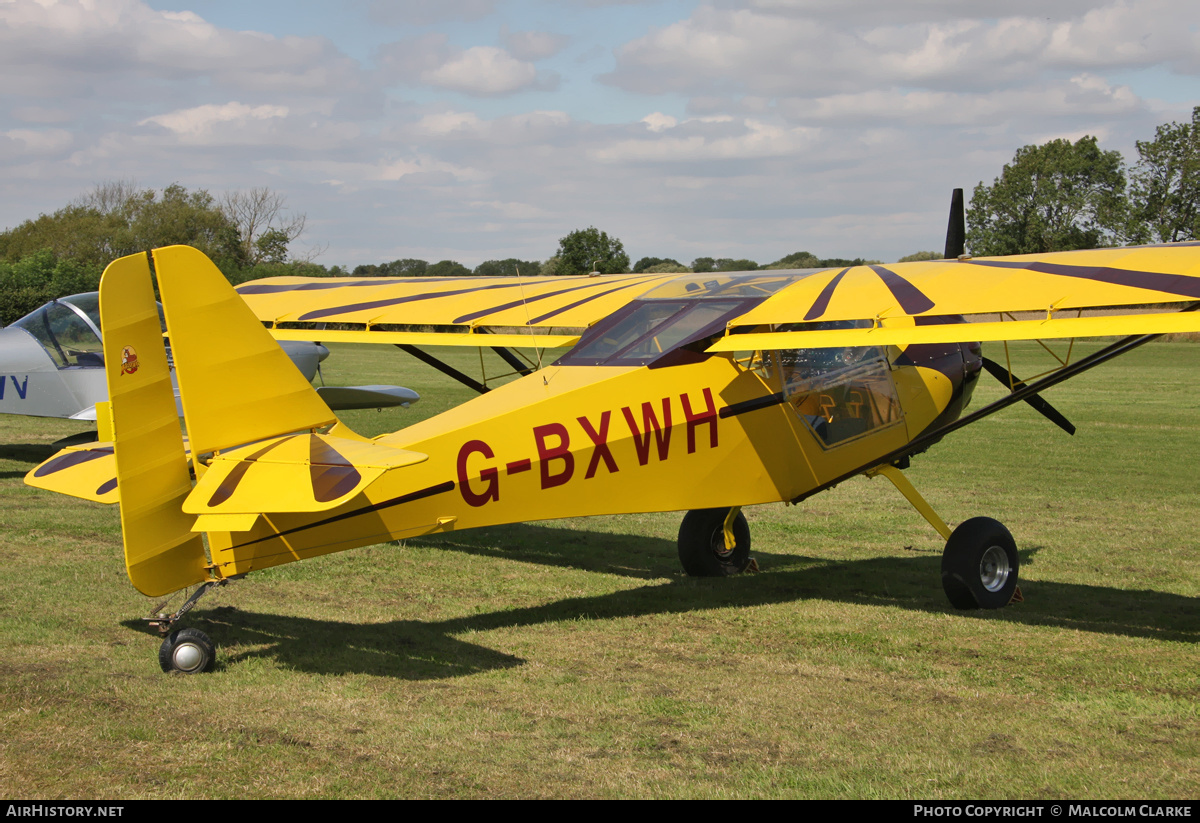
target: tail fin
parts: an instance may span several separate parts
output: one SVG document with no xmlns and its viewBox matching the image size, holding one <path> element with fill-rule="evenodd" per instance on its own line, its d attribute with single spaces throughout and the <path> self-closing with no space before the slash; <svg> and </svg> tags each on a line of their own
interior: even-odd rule
<svg viewBox="0 0 1200 823">
<path fill-rule="evenodd" d="M 190 247 L 174 246 L 152 251 L 191 448 L 194 456 L 287 433 L 320 427 L 338 421 L 335 415 L 313 389 L 213 263 L 201 252 Z"/>
<path fill-rule="evenodd" d="M 160 596 L 209 579 L 202 537 L 191 530 L 195 517 L 182 512 L 182 504 L 192 487 L 151 278 L 149 256 L 141 254 L 118 259 L 106 268 L 100 284 L 100 297 L 107 385 L 112 411 L 117 478 L 121 497 L 121 516 L 127 571 L 134 586 L 148 596 Z"/>
</svg>

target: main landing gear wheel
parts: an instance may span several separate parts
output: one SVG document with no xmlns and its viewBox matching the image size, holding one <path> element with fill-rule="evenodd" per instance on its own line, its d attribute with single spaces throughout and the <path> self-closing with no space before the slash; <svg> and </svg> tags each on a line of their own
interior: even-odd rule
<svg viewBox="0 0 1200 823">
<path fill-rule="evenodd" d="M 163 642 L 159 651 L 159 660 L 162 670 L 167 673 L 174 672 L 193 674 L 210 670 L 215 660 L 215 646 L 206 634 L 196 629 L 186 628 L 171 633 Z"/>
<path fill-rule="evenodd" d="M 684 517 L 679 530 L 678 541 L 678 554 L 683 567 L 688 576 L 705 577 L 715 577 L 732 575 L 744 572 L 750 563 L 750 530 L 744 514 L 738 513 L 732 525 L 732 529 L 735 539 L 735 546 L 731 549 L 726 548 L 724 534 L 724 523 L 730 509 L 726 508 L 691 510 Z"/>
<path fill-rule="evenodd" d="M 959 609 L 1000 609 L 1010 602 L 1017 587 L 1019 561 L 1014 540 L 1008 530 L 996 520 L 984 517 L 976 517 L 962 523 L 952 533 L 944 550 L 941 569 L 943 588 L 952 605 Z"/>
</svg>

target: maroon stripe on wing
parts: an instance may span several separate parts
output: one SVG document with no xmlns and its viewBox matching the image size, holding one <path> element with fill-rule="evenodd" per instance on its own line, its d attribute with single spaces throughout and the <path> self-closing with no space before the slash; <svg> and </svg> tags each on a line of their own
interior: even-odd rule
<svg viewBox="0 0 1200 823">
<path fill-rule="evenodd" d="M 1149 271 L 1144 271 L 1096 266 L 1080 266 L 1032 261 L 981 260 L 962 261 L 974 265 L 996 268 L 1025 270 L 1110 284 L 1152 290 L 1192 298 L 1200 299 L 1200 277 Z"/>
</svg>

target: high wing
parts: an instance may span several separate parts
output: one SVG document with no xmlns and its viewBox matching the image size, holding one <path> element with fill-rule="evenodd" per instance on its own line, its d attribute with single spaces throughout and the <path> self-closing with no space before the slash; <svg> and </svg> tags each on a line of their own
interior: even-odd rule
<svg viewBox="0 0 1200 823">
<path fill-rule="evenodd" d="M 552 329 L 582 329 L 609 315 L 656 285 L 677 276 L 670 274 L 623 274 L 570 277 L 480 277 L 272 278 L 245 283 L 236 289 L 258 318 L 269 326 L 275 339 L 312 339 L 311 328 L 325 324 L 352 324 L 360 329 L 322 331 L 321 340 L 332 342 L 376 342 L 421 345 L 497 346 L 550 348 L 573 345 L 579 334 L 551 334 Z"/>
<path fill-rule="evenodd" d="M 727 334 L 707 351 L 729 351 L 1059 338 L 1200 331 L 1200 313 L 1177 310 L 1200 299 L 1200 242 L 1153 246 L 1064 252 L 997 258 L 972 258 L 831 269 L 798 279 L 729 323 Z M 1013 316 L 1023 312 L 1038 312 L 1034 319 Z M 981 322 L 963 323 L 964 317 Z"/>
</svg>

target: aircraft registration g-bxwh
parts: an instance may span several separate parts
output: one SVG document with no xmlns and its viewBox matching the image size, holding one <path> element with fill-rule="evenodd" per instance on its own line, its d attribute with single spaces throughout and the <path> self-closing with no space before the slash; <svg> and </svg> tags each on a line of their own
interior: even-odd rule
<svg viewBox="0 0 1200 823">
<path fill-rule="evenodd" d="M 96 446 L 115 450 L 127 571 L 138 590 L 156 596 L 199 586 L 176 613 L 151 618 L 165 634 L 208 588 L 255 570 L 392 539 L 538 519 L 650 511 L 686 511 L 679 533 L 679 556 L 688 575 L 741 573 L 750 563 L 750 533 L 741 506 L 778 501 L 797 502 L 858 474 L 885 475 L 946 539 L 941 582 L 953 606 L 997 609 L 1017 597 L 1018 553 L 1006 527 L 986 517 L 970 518 L 951 531 L 901 474 L 910 458 L 956 428 L 1023 399 L 1069 430 L 1070 426 L 1037 392 L 1163 333 L 1200 330 L 1200 243 L 983 259 L 966 258 L 846 269 L 543 278 L 270 279 L 233 289 L 202 253 L 186 247 L 166 248 L 112 262 L 100 286 L 114 443 Z M 452 410 L 372 440 L 350 431 L 285 360 L 273 337 L 310 336 L 312 323 L 351 324 L 352 330 L 321 332 L 322 341 L 367 340 L 396 344 L 449 372 L 423 345 L 548 348 L 571 348 L 555 359 Z M 980 341 L 1131 335 L 1026 384 L 981 355 Z M 34 485 L 89 497 L 86 449 L 53 457 L 26 478 Z M 173 630 L 159 649 L 163 670 L 202 671 L 213 663 L 213 643 L 199 631 Z M 162 297 L 192 451 L 186 454 L 175 415 L 151 277 L 151 257 Z M 993 371 L 1012 388 L 1004 399 L 963 417 L 980 371 Z M 1000 312 L 998 320 L 965 323 L 964 316 Z M 136 351 L 137 369 L 122 368 L 122 352 Z M 208 345 L 216 325 L 225 330 L 223 347 Z M 1104 316 L 1079 316 L 1090 307 L 1109 307 Z M 1014 312 L 1039 312 L 1035 319 L 1011 319 Z M 1184 311 L 1149 313 L 1154 303 Z"/>
</svg>

